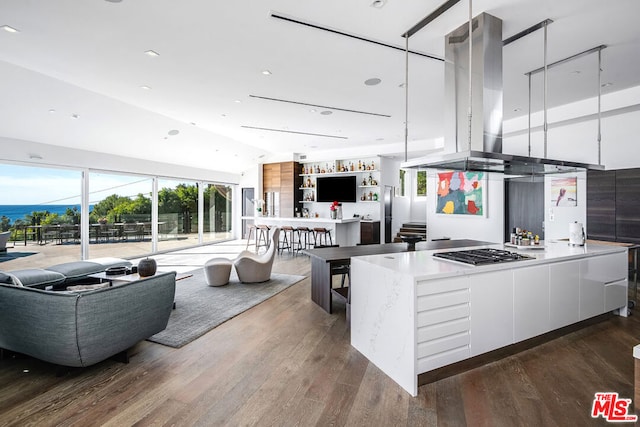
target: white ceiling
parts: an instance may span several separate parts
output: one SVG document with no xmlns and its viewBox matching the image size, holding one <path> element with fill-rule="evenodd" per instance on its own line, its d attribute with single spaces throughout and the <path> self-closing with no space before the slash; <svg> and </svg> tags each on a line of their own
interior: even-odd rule
<svg viewBox="0 0 640 427">
<path fill-rule="evenodd" d="M 273 13 L 403 48 L 403 33 L 439 6 L 444 0 L 390 0 L 380 9 L 369 6 L 372 0 L 236 0 L 232 1 L 176 0 L 1 0 L 0 23 L 20 30 L 17 34 L 0 30 L 0 136 L 229 172 L 241 172 L 271 153 L 302 153 L 360 147 L 370 153 L 391 153 L 404 140 L 405 90 L 399 86 L 405 79 L 405 52 L 272 18 Z M 546 19 L 553 19 L 548 31 L 550 63 L 604 43 L 602 82 L 614 83 L 603 88 L 603 94 L 640 85 L 640 27 L 635 22 L 640 14 L 639 0 L 480 0 L 473 2 L 473 15 L 484 11 L 503 19 L 503 39 Z M 443 62 L 410 54 L 409 140 L 428 141 L 442 136 Z M 504 47 L 504 117 L 526 114 L 528 100 L 526 72 L 543 65 L 542 30 Z M 551 106 L 597 95 L 597 55 L 591 55 L 553 70 L 549 77 L 549 101 Z M 468 2 L 463 0 L 411 38 L 409 49 L 443 57 L 445 35 L 468 19 Z M 534 80 L 534 108 L 541 108 L 541 77 Z M 336 109 L 269 101 L 251 95 L 319 105 Z M 244 126 L 326 135 L 330 137 L 249 129 Z M 383 82 L 374 87 L 363 84 L 368 78 L 380 78 Z M 158 58 L 143 54 L 148 49 L 160 53 Z M 362 111 L 378 115 L 345 112 L 337 109 Z M 260 72 L 267 68 L 273 73 L 267 77 Z M 169 130 L 179 130 L 179 135 L 169 136 Z M 328 109 L 332 115 L 319 114 Z"/>
</svg>

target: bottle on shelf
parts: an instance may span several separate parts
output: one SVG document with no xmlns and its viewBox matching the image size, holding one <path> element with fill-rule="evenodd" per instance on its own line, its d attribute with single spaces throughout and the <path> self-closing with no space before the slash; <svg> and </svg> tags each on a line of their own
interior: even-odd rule
<svg viewBox="0 0 640 427">
<path fill-rule="evenodd" d="M 371 170 L 375 170 L 375 164 L 373 160 L 372 159 L 371 166 Z"/>
<path fill-rule="evenodd" d="M 351 161 L 350 164 L 350 171 L 354 171 L 354 165 Z"/>
<path fill-rule="evenodd" d="M 378 195 L 379 194 L 375 193 L 373 195 L 373 201 L 378 201 Z"/>
<path fill-rule="evenodd" d="M 362 170 L 362 163 L 359 159 L 358 164 L 358 171 Z"/>
<path fill-rule="evenodd" d="M 368 185 L 371 186 L 373 185 L 373 179 L 371 173 L 368 178 Z"/>
</svg>

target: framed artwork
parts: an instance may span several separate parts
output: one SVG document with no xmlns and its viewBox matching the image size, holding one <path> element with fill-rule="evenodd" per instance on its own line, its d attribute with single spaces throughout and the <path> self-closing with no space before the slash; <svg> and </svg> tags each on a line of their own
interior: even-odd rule
<svg viewBox="0 0 640 427">
<path fill-rule="evenodd" d="M 561 207 L 573 207 L 577 206 L 577 177 L 559 177 L 551 179 L 551 200 L 552 206 Z"/>
<path fill-rule="evenodd" d="M 486 216 L 486 174 L 482 172 L 446 171 L 437 173 L 437 193 L 436 214 L 455 215 Z"/>
</svg>

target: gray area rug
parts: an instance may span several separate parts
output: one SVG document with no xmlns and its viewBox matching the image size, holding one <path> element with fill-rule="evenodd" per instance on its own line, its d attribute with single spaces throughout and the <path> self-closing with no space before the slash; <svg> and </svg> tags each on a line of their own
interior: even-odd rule
<svg viewBox="0 0 640 427">
<path fill-rule="evenodd" d="M 176 309 L 172 311 L 167 328 L 147 340 L 176 348 L 182 347 L 224 322 L 273 296 L 303 279 L 305 276 L 272 273 L 270 281 L 252 284 L 242 284 L 233 270 L 229 284 L 221 287 L 211 287 L 206 284 L 203 268 L 187 273 L 193 276 L 176 282 Z"/>
</svg>

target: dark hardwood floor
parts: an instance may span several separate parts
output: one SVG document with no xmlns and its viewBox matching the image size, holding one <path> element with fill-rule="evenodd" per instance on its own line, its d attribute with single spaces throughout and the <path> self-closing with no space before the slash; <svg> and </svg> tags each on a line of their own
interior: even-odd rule
<svg viewBox="0 0 640 427">
<path fill-rule="evenodd" d="M 103 425 L 124 426 L 169 425 L 237 425 L 460 426 L 562 426 L 607 425 L 603 419 L 591 419 L 590 411 L 595 391 L 614 391 L 626 398 L 633 398 L 633 365 L 632 348 L 640 342 L 639 314 L 636 310 L 630 318 L 612 317 L 533 348 L 421 387 L 417 398 L 413 398 L 350 346 L 343 305 L 336 303 L 336 314 L 329 315 L 310 301 L 310 282 L 309 278 L 220 326 L 179 350 L 144 341 L 132 349 L 129 365 L 109 360 L 85 369 L 76 369 L 58 378 L 55 366 L 29 358 L 6 358 L 0 362 L 0 426 Z M 310 262 L 305 256 L 293 257 L 285 255 L 277 259 L 274 272 L 310 275 Z"/>
</svg>

